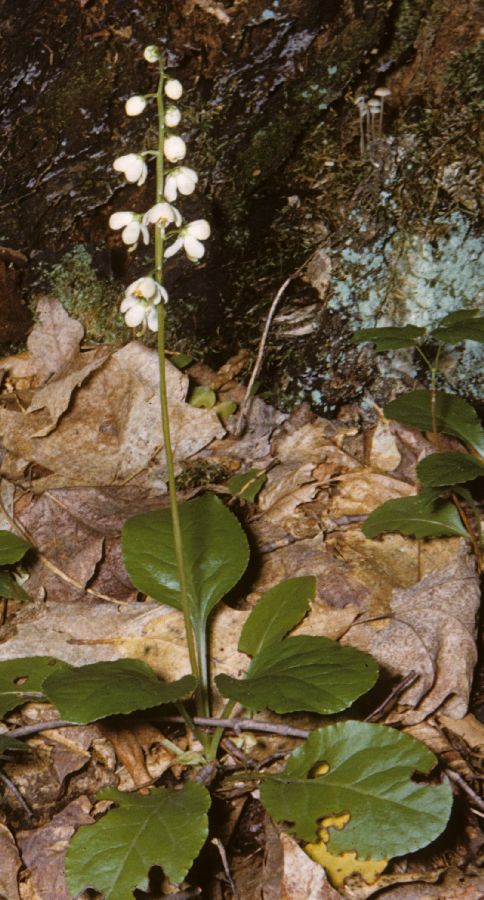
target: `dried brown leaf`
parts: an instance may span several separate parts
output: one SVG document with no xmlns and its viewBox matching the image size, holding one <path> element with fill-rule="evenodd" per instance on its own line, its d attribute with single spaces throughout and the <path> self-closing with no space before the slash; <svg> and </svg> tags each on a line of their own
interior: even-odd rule
<svg viewBox="0 0 484 900">
<path fill-rule="evenodd" d="M 33 885 L 39 898 L 55 898 L 55 900 L 72 900 L 66 885 L 64 870 L 64 858 L 68 843 L 74 832 L 80 825 L 93 823 L 93 818 L 89 815 L 91 808 L 91 802 L 87 796 L 81 796 L 67 805 L 60 813 L 56 814 L 48 824 L 32 830 L 19 831 L 17 838 L 25 865 L 29 867 Z"/>
<path fill-rule="evenodd" d="M 27 347 L 31 354 L 31 361 L 32 369 L 38 377 L 40 383 L 44 383 L 50 377 L 61 372 L 72 359 L 77 355 L 81 341 L 84 335 L 84 329 L 80 322 L 70 317 L 60 302 L 52 297 L 44 296 L 39 299 L 37 306 L 38 321 L 28 338 Z"/>
<path fill-rule="evenodd" d="M 0 897 L 6 900 L 20 900 L 18 884 L 18 876 L 21 865 L 21 859 L 13 836 L 9 830 L 4 824 L 0 824 Z"/>
</svg>

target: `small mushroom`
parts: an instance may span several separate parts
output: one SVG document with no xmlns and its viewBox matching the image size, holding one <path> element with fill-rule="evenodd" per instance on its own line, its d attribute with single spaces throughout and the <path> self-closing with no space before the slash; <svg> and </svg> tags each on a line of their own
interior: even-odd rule
<svg viewBox="0 0 484 900">
<path fill-rule="evenodd" d="M 378 134 L 378 129 L 376 126 L 376 119 L 380 116 L 381 112 L 382 105 L 379 99 L 373 98 L 368 101 L 367 105 L 370 115 L 370 130 L 372 139 L 376 138 Z"/>
<path fill-rule="evenodd" d="M 354 102 L 358 109 L 359 114 L 360 134 L 360 152 L 361 156 L 364 156 L 365 150 L 365 134 L 364 123 L 365 119 L 368 115 L 365 96 L 361 95 L 356 98 Z"/>
<path fill-rule="evenodd" d="M 389 97 L 391 94 L 391 89 L 384 87 L 378 87 L 374 93 L 375 97 L 381 100 L 380 118 L 379 127 L 380 136 L 383 130 L 383 114 L 385 98 Z"/>
</svg>

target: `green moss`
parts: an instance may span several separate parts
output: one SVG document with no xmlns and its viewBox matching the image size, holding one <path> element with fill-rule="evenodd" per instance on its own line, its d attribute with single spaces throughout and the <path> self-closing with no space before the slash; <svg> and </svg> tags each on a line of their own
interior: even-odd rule
<svg viewBox="0 0 484 900">
<path fill-rule="evenodd" d="M 122 287 L 97 273 L 93 265 L 92 257 L 84 245 L 80 244 L 71 251 L 66 253 L 59 262 L 52 266 L 43 265 L 38 274 L 37 285 L 57 297 L 69 314 L 80 321 L 84 327 L 87 340 L 105 343 L 119 343 L 125 340 L 129 333 L 119 312 L 119 305 L 124 292 Z"/>
</svg>

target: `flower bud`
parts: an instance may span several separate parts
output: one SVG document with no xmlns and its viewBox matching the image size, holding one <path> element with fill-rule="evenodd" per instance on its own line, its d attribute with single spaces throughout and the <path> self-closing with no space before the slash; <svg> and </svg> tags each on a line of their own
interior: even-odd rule
<svg viewBox="0 0 484 900">
<path fill-rule="evenodd" d="M 147 102 L 145 97 L 138 95 L 134 95 L 127 100 L 125 104 L 125 111 L 128 116 L 136 116 L 140 114 L 144 111 Z"/>
<path fill-rule="evenodd" d="M 186 154 L 186 145 L 182 138 L 174 135 L 167 138 L 164 142 L 164 155 L 169 161 L 175 163 L 183 159 Z"/>
<path fill-rule="evenodd" d="M 166 96 L 173 100 L 178 100 L 182 96 L 183 90 L 182 85 L 179 80 L 175 79 L 170 79 L 166 81 L 164 89 Z"/>
<path fill-rule="evenodd" d="M 160 52 L 158 48 L 154 45 L 148 45 L 144 50 L 143 56 L 145 60 L 151 63 L 155 63 L 159 61 L 160 57 Z"/>
<path fill-rule="evenodd" d="M 181 119 L 181 114 L 179 109 L 175 106 L 171 106 L 167 108 L 165 113 L 164 120 L 166 126 L 172 128 L 176 127 L 179 123 Z"/>
</svg>

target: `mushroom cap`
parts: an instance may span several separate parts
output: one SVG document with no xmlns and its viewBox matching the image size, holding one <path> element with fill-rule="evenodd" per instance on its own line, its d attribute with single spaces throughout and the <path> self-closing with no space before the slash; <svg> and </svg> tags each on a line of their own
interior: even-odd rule
<svg viewBox="0 0 484 900">
<path fill-rule="evenodd" d="M 389 88 L 385 87 L 378 87 L 374 92 L 375 97 L 376 97 L 384 98 L 390 96 L 392 92 Z"/>
<path fill-rule="evenodd" d="M 358 95 L 354 100 L 354 104 L 356 105 L 365 104 L 366 100 L 366 96 L 364 95 Z"/>
<path fill-rule="evenodd" d="M 379 111 L 381 108 L 381 102 L 377 99 L 370 99 L 367 104 L 370 110 L 373 111 Z"/>
</svg>

